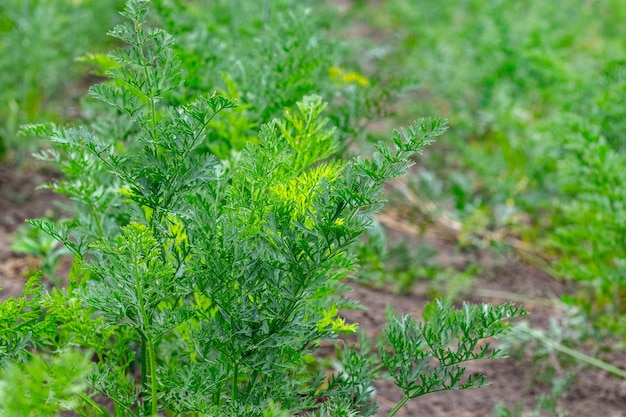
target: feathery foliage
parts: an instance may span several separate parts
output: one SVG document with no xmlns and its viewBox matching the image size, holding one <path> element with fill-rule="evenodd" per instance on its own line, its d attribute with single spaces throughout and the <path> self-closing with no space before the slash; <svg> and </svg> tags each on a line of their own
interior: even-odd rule
<svg viewBox="0 0 626 417">
<path fill-rule="evenodd" d="M 37 372 L 47 360 L 28 358 L 41 352 L 93 352 L 94 363 L 74 371 L 58 392 L 60 404 L 82 415 L 155 416 L 164 411 L 178 415 L 275 416 L 308 413 L 312 415 L 374 415 L 372 380 L 382 367 L 376 355 L 346 347 L 344 372 L 330 382 L 307 366 L 320 340 L 336 341 L 339 335 L 357 329 L 338 316 L 339 310 L 354 305 L 340 297 L 356 264 L 350 247 L 385 203 L 384 183 L 407 172 L 415 155 L 447 129 L 444 119 L 424 119 L 393 134 L 391 147 L 380 142 L 371 158 L 333 159 L 339 145 L 337 134 L 323 114 L 326 106 L 320 96 L 306 95 L 292 108 L 285 109 L 282 118 L 268 121 L 235 158 L 223 159 L 202 147 L 210 140 L 207 127 L 237 103 L 214 93 L 177 106 L 168 105 L 169 98 L 182 87 L 180 67 L 170 34 L 147 25 L 148 1 L 129 0 L 124 15 L 127 21 L 109 33 L 127 44 L 113 52 L 108 82 L 92 87 L 90 95 L 114 108 L 132 123 L 126 138 L 104 137 L 86 127 L 61 129 L 54 126 L 29 126 L 27 132 L 51 137 L 55 148 L 39 156 L 57 163 L 66 177 L 50 186 L 75 201 L 76 218 L 60 223 L 35 219 L 32 223 L 64 244 L 76 259 L 69 287 L 49 293 L 38 287 L 28 294 L 32 298 L 7 300 L 0 335 L 4 381 L 15 379 L 15 369 Z M 445 373 L 436 373 L 444 389 L 456 388 L 463 371 L 459 362 L 493 356 L 486 347 L 474 352 L 479 340 L 499 334 L 507 327 L 502 320 L 523 313 L 517 307 L 471 307 L 457 313 L 447 305 L 431 307 L 421 334 L 411 332 L 417 325 L 408 316 L 402 321 L 413 325 L 399 329 L 394 319 L 386 332 L 393 355 L 382 354 L 382 362 L 395 378 L 398 358 L 418 362 L 424 359 L 418 346 L 438 344 Z M 433 385 L 431 378 L 411 374 L 398 381 L 411 398 L 419 385 Z M 67 356 L 53 357 L 49 378 L 57 378 Z M 79 392 L 75 403 L 64 402 L 65 392 Z M 109 408 L 97 404 L 97 393 L 113 402 Z M 472 378 L 461 387 L 479 386 Z M 15 405 L 10 402 L 0 406 L 8 410 Z M 456 342 L 462 350 L 448 348 Z M 30 394 L 16 395 L 17 402 Z"/>
</svg>

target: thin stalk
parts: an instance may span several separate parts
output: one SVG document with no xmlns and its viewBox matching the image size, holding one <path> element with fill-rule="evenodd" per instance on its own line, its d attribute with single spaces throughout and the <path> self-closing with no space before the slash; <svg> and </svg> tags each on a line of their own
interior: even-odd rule
<svg viewBox="0 0 626 417">
<path fill-rule="evenodd" d="M 151 130 L 150 128 L 149 133 L 151 140 L 152 149 L 153 147 L 154 157 L 156 158 L 158 154 L 158 148 L 156 142 L 157 137 L 156 136 L 156 126 L 157 120 L 156 105 L 156 101 L 153 95 L 148 97 L 150 102 L 151 120 Z M 145 74 L 147 82 L 150 82 L 149 73 L 147 67 L 144 67 Z"/>
<path fill-rule="evenodd" d="M 110 415 L 106 409 L 97 403 L 90 397 L 84 393 L 82 392 L 78 392 L 77 395 L 80 398 L 86 403 L 90 405 L 94 410 L 98 410 L 98 412 L 102 415 L 106 417 L 110 417 Z"/>
<path fill-rule="evenodd" d="M 146 347 L 148 343 L 144 334 L 140 331 L 137 332 L 140 334 L 141 342 L 141 372 L 142 386 L 145 391 L 146 381 L 146 376 L 148 373 L 147 356 Z M 148 408 L 145 405 L 143 406 Z"/>
<path fill-rule="evenodd" d="M 147 86 L 145 92 L 140 90 L 143 95 L 149 100 L 150 104 L 151 128 L 149 131 L 150 136 L 153 142 L 152 145 L 156 156 L 157 148 L 154 142 L 156 140 L 155 129 L 157 121 L 156 104 L 156 100 L 153 94 L 153 84 L 148 67 L 149 60 L 145 55 L 143 48 L 144 43 L 142 24 L 141 22 L 137 22 L 136 37 L 136 46 L 141 49 L 140 58 L 140 63 L 143 67 L 145 79 Z"/>
<path fill-rule="evenodd" d="M 118 408 L 126 412 L 125 416 L 128 416 L 137 417 L 137 414 L 130 409 L 130 408 L 113 396 L 109 396 L 109 398 L 113 401 L 116 407 L 120 407 Z M 105 396 L 108 396 L 104 391 L 98 390 L 96 390 Z"/>
<path fill-rule="evenodd" d="M 234 361 L 233 374 L 233 380 L 231 392 L 231 398 L 233 402 L 237 402 L 238 388 L 238 361 Z"/>
<path fill-rule="evenodd" d="M 375 375 L 380 372 L 384 370 L 385 369 L 385 365 L 381 363 L 377 365 L 372 369 L 371 368 L 370 373 L 373 375 Z"/>
<path fill-rule="evenodd" d="M 626 371 L 608 363 L 575 350 L 554 341 L 546 337 L 538 331 L 531 329 L 519 329 L 524 332 L 525 332 L 542 343 L 560 352 L 570 356 L 578 360 L 603 370 L 607 372 L 620 377 L 626 379 Z"/>
<path fill-rule="evenodd" d="M 151 121 L 152 129 L 154 130 L 157 121 L 156 118 L 156 101 L 154 97 L 150 97 L 151 111 Z M 147 68 L 145 68 L 146 77 L 149 77 L 149 74 Z M 150 133 L 154 134 L 153 132 Z"/>
<path fill-rule="evenodd" d="M 152 416 L 157 416 L 157 408 L 158 404 L 157 395 L 157 387 L 156 361 L 154 346 L 150 337 L 148 340 L 148 350 L 150 370 L 151 396 Z"/>
<path fill-rule="evenodd" d="M 395 415 L 406 403 L 410 398 L 405 394 L 403 398 L 397 403 L 395 407 L 391 410 L 389 412 L 386 416 L 387 417 L 391 417 Z"/>
<path fill-rule="evenodd" d="M 157 388 L 156 360 L 154 347 L 152 338 L 143 332 L 142 333 L 142 344 L 141 348 L 142 354 L 142 385 L 145 389 L 148 377 L 150 380 L 150 404 L 145 407 L 150 416 L 156 416 L 158 409 L 158 401 L 157 397 L 158 393 Z"/>
<path fill-rule="evenodd" d="M 157 391 L 156 368 L 156 360 L 153 341 L 147 328 L 149 325 L 148 315 L 146 310 L 141 283 L 141 277 L 135 261 L 134 270 L 136 290 L 140 311 L 142 323 L 141 324 L 142 328 L 140 331 L 142 338 L 141 352 L 142 354 L 142 385 L 145 387 L 147 380 L 146 372 L 150 379 L 150 416 L 157 416 Z"/>
<path fill-rule="evenodd" d="M 89 208 L 91 211 L 99 234 L 99 237 L 104 238 L 105 236 L 98 214 L 98 212 L 95 207 L 90 201 L 88 204 Z"/>
<path fill-rule="evenodd" d="M 261 376 L 261 374 L 258 370 L 254 370 L 251 375 L 248 379 L 249 382 L 246 391 L 247 391 L 246 396 L 246 401 L 250 401 L 250 397 L 252 393 L 253 389 L 253 388 L 258 381 Z"/>
</svg>

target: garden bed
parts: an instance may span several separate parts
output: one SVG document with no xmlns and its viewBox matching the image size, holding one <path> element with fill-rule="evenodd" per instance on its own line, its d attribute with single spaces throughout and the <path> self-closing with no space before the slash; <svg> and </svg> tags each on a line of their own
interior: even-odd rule
<svg viewBox="0 0 626 417">
<path fill-rule="evenodd" d="M 532 362 L 528 357 L 474 362 L 468 367 L 468 372 L 484 374 L 494 384 L 478 390 L 452 391 L 432 394 L 411 401 L 396 415 L 407 416 L 457 417 L 492 417 L 495 404 L 502 403 L 512 409 L 516 403 L 524 403 L 524 410 L 532 410 L 539 397 L 550 392 L 551 388 L 548 384 L 537 381 L 542 364 Z M 10 249 L 12 234 L 24 219 L 53 214 L 58 209 L 53 202 L 59 197 L 47 190 L 36 190 L 37 186 L 52 179 L 50 174 L 34 168 L 20 170 L 3 164 L 0 168 L 0 274 L 1 299 L 20 294 L 28 274 L 36 270 L 38 260 L 32 256 L 14 253 Z M 483 268 L 468 295 L 469 299 L 476 302 L 504 303 L 512 296 L 527 299 L 523 304 L 530 314 L 527 318 L 536 326 L 547 328 L 551 319 L 558 320 L 563 312 L 558 308 L 547 305 L 546 300 L 554 300 L 567 289 L 563 283 L 557 282 L 541 271 L 517 259 L 505 256 L 497 257 L 487 253 L 477 253 L 476 257 Z M 626 382 L 595 369 L 589 369 L 579 373 L 571 388 L 560 398 L 560 407 L 572 417 L 602 416 L 621 417 L 626 409 Z M 351 311 L 343 313 L 347 320 L 357 322 L 368 335 L 376 335 L 384 325 L 386 305 L 392 305 L 399 313 L 409 313 L 418 317 L 429 298 L 425 293 L 429 286 L 421 280 L 410 293 L 400 295 L 384 288 L 374 288 L 357 284 L 348 296 L 367 306 L 367 311 Z M 384 415 L 401 399 L 401 393 L 391 381 L 376 383 L 376 399 L 380 405 L 379 415 Z M 404 238 L 417 243 L 425 239 L 440 251 L 439 259 L 448 259 L 451 264 L 464 261 L 451 244 L 433 239 L 432 234 L 421 238 L 411 234 L 402 235 L 395 232 L 396 238 Z M 615 364 L 626 363 L 626 353 L 613 353 L 610 361 Z"/>
</svg>

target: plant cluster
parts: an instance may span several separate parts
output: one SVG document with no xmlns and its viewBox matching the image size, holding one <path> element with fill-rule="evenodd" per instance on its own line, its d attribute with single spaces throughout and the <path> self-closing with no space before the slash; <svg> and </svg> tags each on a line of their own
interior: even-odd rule
<svg viewBox="0 0 626 417">
<path fill-rule="evenodd" d="M 340 151 L 344 151 L 350 142 L 364 135 L 366 118 L 376 110 L 375 89 L 364 75 L 349 69 L 353 65 L 349 59 L 353 54 L 348 44 L 331 35 L 333 14 L 318 7 L 313 11 L 308 3 L 285 0 L 258 2 L 246 1 L 217 1 L 208 3 L 155 1 L 152 20 L 166 29 L 177 41 L 173 47 L 181 63 L 181 75 L 185 80 L 185 89 L 173 92 L 163 99 L 170 105 L 184 105 L 208 91 L 215 91 L 237 100 L 239 105 L 206 128 L 211 142 L 203 144 L 211 152 L 223 158 L 241 150 L 263 123 L 281 115 L 284 108 L 292 106 L 305 95 L 316 94 L 321 96 L 330 108 L 327 116 L 336 128 L 340 141 Z M 86 55 L 85 60 L 94 63 L 100 74 L 116 64 L 103 55 Z"/>
<path fill-rule="evenodd" d="M 568 297 L 566 301 L 585 310 L 594 321 L 597 329 L 602 330 L 609 335 L 617 335 L 626 341 L 626 243 L 625 239 L 626 225 L 623 220 L 626 213 L 626 192 L 622 185 L 626 179 L 623 168 L 626 163 L 626 156 L 610 144 L 594 127 L 576 126 L 575 131 L 565 139 L 563 156 L 560 161 L 557 179 L 562 193 L 556 212 L 554 230 L 548 235 L 546 246 L 555 251 L 557 260 L 554 264 L 554 270 L 557 275 L 580 282 L 583 290 Z"/>
<path fill-rule="evenodd" d="M 570 283 L 571 292 L 561 298 L 567 306 L 586 312 L 586 319 L 578 324 L 592 329 L 581 329 L 578 340 L 569 340 L 568 345 L 586 352 L 590 341 L 609 349 L 623 344 L 625 327 L 624 208 L 624 98 L 626 50 L 623 43 L 626 6 L 616 1 L 594 2 L 582 7 L 577 1 L 516 3 L 496 1 L 426 1 L 418 8 L 409 2 L 391 0 L 374 9 L 358 1 L 350 12 L 360 15 L 380 40 L 361 55 L 365 65 L 376 66 L 403 85 L 405 101 L 396 115 L 399 120 L 417 111 L 442 114 L 454 121 L 443 152 L 433 153 L 407 181 L 406 193 L 419 203 L 413 210 L 430 222 L 444 217 L 460 226 L 455 230 L 459 246 L 515 250 L 520 256 L 543 268 L 557 279 Z M 430 203 L 435 209 L 425 210 Z"/>
<path fill-rule="evenodd" d="M 340 136 L 324 116 L 326 105 L 320 96 L 306 95 L 281 111 L 283 116 L 265 122 L 238 153 L 224 156 L 210 148 L 212 126 L 238 104 L 216 92 L 188 98 L 182 83 L 183 68 L 171 34 L 150 26 L 148 1 L 129 0 L 123 15 L 127 20 L 109 33 L 125 44 L 109 54 L 107 75 L 110 81 L 92 87 L 89 94 L 114 110 L 88 127 L 26 126 L 24 133 L 52 138 L 53 148 L 38 155 L 60 167 L 65 177 L 49 187 L 68 196 L 75 204 L 75 218 L 66 221 L 34 220 L 30 223 L 59 241 L 75 257 L 67 288 L 44 289 L 36 276 L 26 285 L 24 298 L 12 298 L 0 304 L 0 411 L 6 416 L 55 415 L 65 409 L 84 416 L 154 416 L 159 415 L 226 416 L 368 416 L 376 413 L 372 380 L 388 373 L 405 395 L 388 415 L 392 417 L 407 400 L 432 392 L 484 386 L 484 376 L 465 375 L 464 361 L 504 356 L 481 340 L 502 334 L 508 327 L 504 320 L 524 313 L 516 306 L 465 305 L 459 311 L 445 301 L 429 304 L 421 324 L 411 317 L 389 313 L 389 323 L 377 342 L 377 354 L 348 344 L 341 355 L 343 368 L 328 379 L 313 355 L 322 340 L 338 344 L 340 334 L 356 331 L 356 324 L 346 323 L 338 314 L 341 309 L 357 307 L 341 296 L 356 264 L 352 246 L 385 203 L 384 183 L 407 172 L 415 155 L 447 129 L 443 119 L 423 119 L 393 134 L 391 146 L 379 142 L 370 158 L 357 157 L 348 161 L 334 158 L 341 144 Z M 115 120 L 126 120 L 124 134 L 116 137 Z"/>
</svg>

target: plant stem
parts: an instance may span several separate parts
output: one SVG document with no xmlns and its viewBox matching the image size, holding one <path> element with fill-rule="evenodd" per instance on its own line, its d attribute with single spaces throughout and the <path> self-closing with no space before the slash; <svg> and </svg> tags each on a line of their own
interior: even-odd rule
<svg viewBox="0 0 626 417">
<path fill-rule="evenodd" d="M 104 238 L 105 237 L 98 213 L 98 211 L 94 205 L 90 202 L 89 201 L 88 206 L 92 213 L 97 229 L 100 238 Z"/>
<path fill-rule="evenodd" d="M 552 340 L 544 336 L 541 332 L 531 329 L 520 329 L 539 341 L 560 352 L 569 355 L 574 358 L 612 374 L 620 377 L 626 379 L 626 371 L 623 370 L 613 365 L 570 348 Z"/>
<path fill-rule="evenodd" d="M 98 410 L 98 412 L 102 415 L 106 417 L 110 417 L 110 415 L 106 409 L 100 405 L 96 403 L 93 399 L 84 393 L 82 392 L 78 392 L 77 395 L 80 398 L 86 403 L 90 405 L 90 408 L 91 406 L 93 410 Z"/>
<path fill-rule="evenodd" d="M 148 373 L 150 378 L 150 393 L 151 397 L 150 404 L 150 416 L 157 416 L 157 390 L 156 367 L 156 360 L 154 347 L 149 328 L 150 324 L 144 302 L 141 279 L 141 275 L 138 269 L 137 260 L 135 260 L 134 270 L 137 297 L 141 316 L 141 327 L 140 332 L 142 339 L 142 344 L 141 348 L 142 354 L 142 384 L 145 388 L 147 377 L 146 373 Z M 133 254 L 136 259 L 139 254 Z"/>
<path fill-rule="evenodd" d="M 156 360 L 154 346 L 151 338 L 148 338 L 148 352 L 150 369 L 151 397 L 152 412 L 152 416 L 157 416 L 157 383 L 156 364 Z"/>
<path fill-rule="evenodd" d="M 370 374 L 374 375 L 378 373 L 379 372 L 383 371 L 385 369 L 385 365 L 381 363 L 380 363 L 370 370 Z"/>
<path fill-rule="evenodd" d="M 410 398 L 405 394 L 403 398 L 397 403 L 395 407 L 391 410 L 389 412 L 386 416 L 387 417 L 391 417 L 395 415 L 406 403 Z"/>
<path fill-rule="evenodd" d="M 233 380 L 231 394 L 231 400 L 234 404 L 237 400 L 238 390 L 238 386 L 237 382 L 238 378 L 238 362 L 236 361 L 234 362 L 233 373 Z"/>
</svg>

